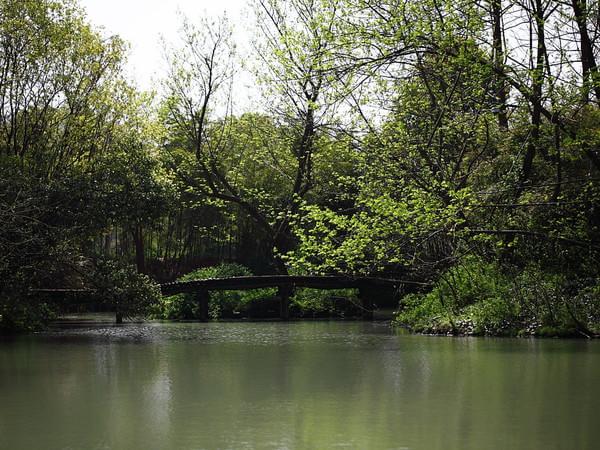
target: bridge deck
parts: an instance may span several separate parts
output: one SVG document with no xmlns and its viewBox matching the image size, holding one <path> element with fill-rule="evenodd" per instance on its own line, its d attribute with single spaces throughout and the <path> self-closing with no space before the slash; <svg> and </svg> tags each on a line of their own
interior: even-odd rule
<svg viewBox="0 0 600 450">
<path fill-rule="evenodd" d="M 195 292 L 202 290 L 245 290 L 274 287 L 297 287 L 321 289 L 334 289 L 355 288 L 362 289 L 366 288 L 395 289 L 404 284 L 416 284 L 414 282 L 390 279 L 367 277 L 329 276 L 303 276 L 270 275 L 266 276 L 245 276 L 225 278 L 183 281 L 161 284 L 161 292 L 166 295 Z"/>
</svg>

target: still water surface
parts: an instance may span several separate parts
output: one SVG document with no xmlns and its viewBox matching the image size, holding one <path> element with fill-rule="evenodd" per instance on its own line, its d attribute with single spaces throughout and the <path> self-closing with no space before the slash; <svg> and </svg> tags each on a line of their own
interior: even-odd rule
<svg viewBox="0 0 600 450">
<path fill-rule="evenodd" d="M 399 334 L 380 323 L 302 322 L 288 323 L 131 324 L 120 327 L 97 325 L 0 340 L 0 450 L 64 449 L 335 449 L 475 449 L 580 450 L 600 448 L 600 343 L 571 340 L 534 340 L 430 337 Z"/>
</svg>

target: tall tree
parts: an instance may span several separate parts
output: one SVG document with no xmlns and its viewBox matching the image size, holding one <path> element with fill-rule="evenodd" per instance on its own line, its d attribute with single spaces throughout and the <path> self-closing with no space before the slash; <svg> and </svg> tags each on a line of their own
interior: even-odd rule
<svg viewBox="0 0 600 450">
<path fill-rule="evenodd" d="M 331 55 L 328 49 L 334 30 L 336 15 L 336 4 L 332 2 L 316 2 L 304 0 L 258 2 L 258 21 L 262 36 L 263 80 L 269 87 L 268 91 L 276 100 L 271 102 L 275 107 L 276 126 L 287 131 L 281 142 L 285 142 L 287 156 L 282 156 L 286 162 L 277 164 L 294 167 L 292 177 L 281 190 L 280 201 L 275 209 L 265 208 L 251 190 L 244 189 L 227 165 L 228 153 L 242 151 L 231 147 L 236 138 L 232 134 L 234 119 L 229 115 L 230 93 L 226 87 L 232 76 L 232 55 L 231 33 L 225 19 L 198 29 L 186 21 L 183 28 L 183 48 L 171 58 L 171 75 L 167 83 L 166 118 L 172 132 L 188 149 L 193 150 L 200 179 L 190 180 L 203 195 L 236 205 L 255 221 L 269 241 L 269 247 L 277 254 L 286 252 L 294 246 L 289 225 L 294 216 L 298 213 L 300 202 L 314 186 L 314 157 L 318 149 L 318 141 L 334 103 L 331 96 L 333 79 L 327 76 Z M 282 260 L 276 256 L 274 260 L 276 270 L 283 273 L 287 270 Z M 264 151 L 257 155 L 245 153 L 248 158 L 264 157 Z M 217 101 L 218 95 L 223 95 L 220 110 Z M 273 135 L 267 135 L 261 139 L 267 143 Z M 269 165 L 269 160 L 262 159 L 259 163 Z M 258 127 L 255 132 L 260 132 L 265 127 Z"/>
</svg>

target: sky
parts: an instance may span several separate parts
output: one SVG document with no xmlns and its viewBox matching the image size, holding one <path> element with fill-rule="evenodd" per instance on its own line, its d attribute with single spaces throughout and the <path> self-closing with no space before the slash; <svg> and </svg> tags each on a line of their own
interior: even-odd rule
<svg viewBox="0 0 600 450">
<path fill-rule="evenodd" d="M 225 13 L 234 27 L 234 38 L 238 47 L 243 51 L 249 47 L 253 20 L 246 0 L 79 0 L 80 5 L 86 10 L 89 21 L 97 27 L 103 27 L 106 35 L 117 34 L 129 43 L 130 47 L 127 70 L 128 76 L 135 81 L 141 89 L 149 90 L 165 71 L 165 63 L 160 39 L 162 35 L 167 42 L 176 42 L 181 19 L 178 13 L 182 13 L 192 20 L 208 16 L 217 17 Z M 236 89 L 240 97 L 246 97 L 246 103 L 254 95 L 248 75 L 242 75 Z"/>
</svg>

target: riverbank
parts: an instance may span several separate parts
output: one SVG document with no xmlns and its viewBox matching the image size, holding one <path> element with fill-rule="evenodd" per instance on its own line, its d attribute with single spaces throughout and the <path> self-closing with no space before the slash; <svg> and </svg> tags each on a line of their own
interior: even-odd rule
<svg viewBox="0 0 600 450">
<path fill-rule="evenodd" d="M 394 322 L 417 333 L 487 336 L 584 337 L 589 338 L 600 336 L 600 285 L 596 279 L 580 279 L 550 273 L 534 266 L 519 270 L 503 267 L 496 263 L 486 263 L 473 259 L 466 259 L 463 263 L 452 268 L 442 275 L 429 291 L 407 295 L 400 302 L 401 306 Z"/>
<path fill-rule="evenodd" d="M 126 321 L 124 325 L 147 324 L 182 324 L 215 323 L 278 323 L 321 322 L 376 323 L 380 325 L 389 326 L 392 330 L 405 332 L 410 334 L 419 335 L 461 337 L 504 337 L 535 338 L 584 338 L 595 339 L 600 338 L 600 334 L 594 334 L 587 336 L 580 333 L 575 329 L 555 330 L 551 328 L 536 332 L 534 330 L 527 332 L 508 331 L 501 334 L 479 333 L 475 332 L 475 327 L 472 321 L 457 320 L 454 330 L 449 321 L 444 322 L 440 321 L 428 326 L 414 328 L 398 322 L 396 312 L 390 309 L 375 311 L 373 321 L 364 321 L 359 316 L 353 317 L 328 316 L 296 317 L 284 322 L 278 318 L 225 318 L 207 322 L 203 322 L 191 319 L 187 320 L 142 319 Z M 83 314 L 75 314 L 58 317 L 48 324 L 47 329 L 79 328 L 89 326 L 116 326 L 114 313 L 107 312 L 103 313 Z"/>
<path fill-rule="evenodd" d="M 401 323 L 396 320 L 392 323 L 394 327 L 403 329 L 413 334 L 440 336 L 467 337 L 482 337 L 537 338 L 567 338 L 600 339 L 600 332 L 591 332 L 587 334 L 575 328 L 545 326 L 536 328 L 532 327 L 521 329 L 509 324 L 501 331 L 492 332 L 480 329 L 471 318 L 459 319 L 451 323 L 448 319 L 434 318 L 430 323 L 413 326 Z"/>
<path fill-rule="evenodd" d="M 347 316 L 333 315 L 324 313 L 291 318 L 287 321 L 283 321 L 274 315 L 270 317 L 234 317 L 214 319 L 206 322 L 195 319 L 159 319 L 135 318 L 127 320 L 121 325 L 148 324 L 240 323 L 283 323 L 314 322 L 387 323 L 391 329 L 400 330 L 410 334 L 418 335 L 461 337 L 554 338 L 572 338 L 595 339 L 600 338 L 600 332 L 581 333 L 577 328 L 557 327 L 535 327 L 521 328 L 516 324 L 505 323 L 504 328 L 495 330 L 483 329 L 473 320 L 472 316 L 465 315 L 454 317 L 452 321 L 447 316 L 437 315 L 415 320 L 416 313 L 414 308 L 405 308 L 402 314 L 390 309 L 374 312 L 372 320 L 366 321 L 359 316 Z M 116 323 L 114 311 L 100 313 L 83 313 L 58 316 L 47 322 L 34 328 L 15 330 L 0 330 L 0 336 L 18 336 L 64 328 L 79 328 L 89 326 L 122 326 Z M 410 323 L 405 322 L 407 317 L 411 318 Z"/>
</svg>

